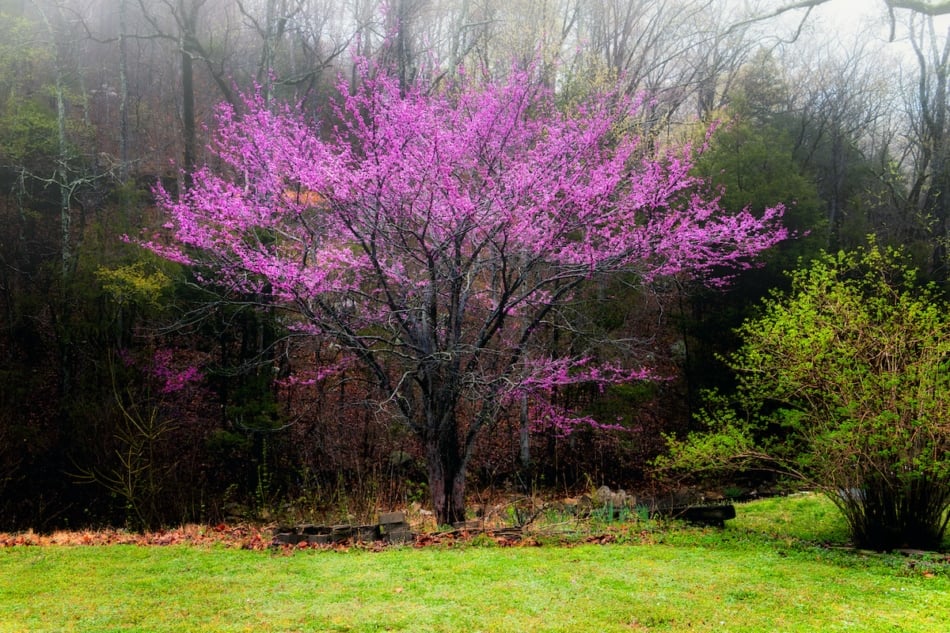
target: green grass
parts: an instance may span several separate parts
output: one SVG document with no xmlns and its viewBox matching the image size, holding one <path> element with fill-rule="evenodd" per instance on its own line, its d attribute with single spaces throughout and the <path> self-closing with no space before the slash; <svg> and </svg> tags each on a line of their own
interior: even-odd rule
<svg viewBox="0 0 950 633">
<path fill-rule="evenodd" d="M 848 539 L 846 523 L 834 505 L 821 495 L 807 493 L 788 497 L 776 497 L 738 506 L 737 519 L 730 523 L 730 527 L 741 529 L 785 539 L 799 539 L 816 543 L 845 543 Z"/>
<path fill-rule="evenodd" d="M 801 631 L 947 631 L 950 620 L 950 574 L 945 560 L 864 554 L 813 545 L 820 542 L 841 542 L 843 528 L 828 504 L 815 496 L 753 503 L 739 508 L 739 517 L 725 530 L 663 528 L 650 523 L 617 529 L 618 544 L 506 548 L 470 547 L 395 548 L 382 551 L 268 553 L 213 547 L 14 547 L 0 550 L 0 632 L 79 631 L 203 632 L 380 631 L 512 632 L 529 631 Z"/>
</svg>

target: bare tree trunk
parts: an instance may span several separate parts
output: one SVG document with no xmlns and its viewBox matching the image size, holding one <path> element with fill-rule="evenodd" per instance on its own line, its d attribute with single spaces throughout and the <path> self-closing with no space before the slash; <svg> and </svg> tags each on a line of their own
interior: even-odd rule
<svg viewBox="0 0 950 633">
<path fill-rule="evenodd" d="M 203 59 L 210 66 L 208 56 L 204 54 L 198 35 L 199 15 L 207 0 L 178 0 L 173 7 L 170 2 L 166 2 L 177 27 L 177 33 L 173 34 L 163 29 L 156 16 L 150 13 L 150 6 L 146 0 L 137 0 L 145 20 L 154 28 L 154 36 L 177 42 L 181 59 L 182 98 L 180 115 L 182 124 L 183 150 L 183 189 L 190 189 L 192 173 L 196 164 L 197 144 L 196 136 L 197 132 L 195 98 L 194 71 L 194 58 Z M 212 76 L 227 100 L 233 104 L 233 96 L 225 80 L 213 71 Z"/>
<path fill-rule="evenodd" d="M 467 466 L 465 457 L 458 443 L 456 423 L 452 422 L 451 428 L 443 429 L 424 438 L 428 475 L 433 511 L 439 525 L 451 525 L 465 520 L 465 483 Z"/>
<path fill-rule="evenodd" d="M 61 271 L 64 280 L 69 271 L 72 258 L 71 239 L 70 189 L 68 185 L 68 167 L 69 159 L 66 132 L 65 89 L 61 69 L 57 63 L 55 91 L 57 114 L 57 131 L 58 151 L 56 172 L 54 178 L 59 190 L 60 204 L 61 238 Z"/>
<path fill-rule="evenodd" d="M 521 403 L 519 431 L 519 455 L 521 467 L 525 469 L 529 468 L 531 464 L 530 437 L 528 406 L 528 401 L 527 396 L 523 396 Z"/>
<path fill-rule="evenodd" d="M 129 121 L 128 104 L 129 98 L 128 75 L 127 26 L 127 0 L 121 0 L 119 7 L 119 20 L 120 30 L 118 43 L 119 49 L 119 90 L 120 94 L 119 115 L 119 182 L 125 182 L 128 177 L 129 169 L 129 149 L 130 145 L 129 132 Z"/>
<path fill-rule="evenodd" d="M 950 192 L 950 176 L 948 172 L 948 132 L 947 127 L 948 87 L 950 55 L 950 29 L 945 36 L 942 49 L 938 49 L 937 38 L 932 18 L 927 18 L 925 25 L 930 46 L 930 59 L 923 52 L 924 38 L 923 32 L 915 34 L 913 30 L 910 40 L 918 60 L 920 75 L 918 82 L 918 94 L 921 120 L 920 125 L 924 151 L 930 154 L 927 162 L 929 185 L 923 199 L 923 208 L 933 220 L 932 277 L 939 282 L 945 282 L 950 276 L 947 269 L 948 264 L 947 245 L 950 216 L 950 202 L 946 199 Z"/>
<path fill-rule="evenodd" d="M 57 29 L 47 12 L 38 2 L 34 1 L 47 30 L 54 53 L 54 94 L 56 109 L 57 156 L 55 169 L 48 182 L 56 187 L 59 195 L 60 235 L 60 289 L 57 306 L 52 311 L 61 325 L 61 330 L 58 337 L 60 382 L 61 395 L 65 403 L 71 389 L 71 368 L 73 345 L 67 332 L 71 306 L 68 279 L 73 262 L 71 214 L 71 202 L 73 189 L 77 183 L 70 183 L 69 167 L 70 163 L 69 148 L 66 127 L 66 73 L 64 67 L 66 55 L 62 49 L 65 45 L 62 34 Z M 59 23 L 62 23 L 62 7 L 57 5 Z"/>
<path fill-rule="evenodd" d="M 185 176 L 184 189 L 190 188 L 190 180 L 196 161 L 196 136 L 195 103 L 193 64 L 192 56 L 188 46 L 186 37 L 182 36 L 180 44 L 181 50 L 182 96 L 182 117 L 184 152 L 184 165 Z"/>
<path fill-rule="evenodd" d="M 56 167 L 50 181 L 57 186 L 60 200 L 61 272 L 64 281 L 69 269 L 72 253 L 70 245 L 71 227 L 70 205 L 71 191 L 68 182 L 69 178 L 68 169 L 69 160 L 68 141 L 66 133 L 65 72 L 63 68 L 63 55 L 60 49 L 61 45 L 60 38 L 47 13 L 38 3 L 34 3 L 39 10 L 50 38 L 56 60 L 54 66 L 54 95 L 56 107 L 57 150 Z"/>
</svg>

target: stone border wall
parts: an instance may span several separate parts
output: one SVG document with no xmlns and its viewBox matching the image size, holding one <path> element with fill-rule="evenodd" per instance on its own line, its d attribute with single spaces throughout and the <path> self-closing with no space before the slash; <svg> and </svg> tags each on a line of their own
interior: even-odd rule
<svg viewBox="0 0 950 633">
<path fill-rule="evenodd" d="M 389 512 L 379 514 L 378 523 L 369 525 L 354 525 L 342 524 L 329 526 L 323 525 L 304 524 L 296 526 L 284 526 L 276 528 L 272 545 L 297 545 L 301 543 L 312 545 L 330 545 L 349 541 L 366 542 L 382 541 L 390 543 L 402 543 L 411 542 L 414 538 L 403 512 Z"/>
</svg>

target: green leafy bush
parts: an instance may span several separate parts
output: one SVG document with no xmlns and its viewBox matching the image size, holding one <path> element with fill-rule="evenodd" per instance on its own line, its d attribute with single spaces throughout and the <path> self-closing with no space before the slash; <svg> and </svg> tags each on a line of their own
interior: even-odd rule
<svg viewBox="0 0 950 633">
<path fill-rule="evenodd" d="M 822 256 L 809 267 L 792 274 L 792 291 L 771 297 L 758 318 L 749 320 L 738 329 L 744 345 L 727 360 L 740 377 L 736 398 L 713 397 L 703 417 L 710 429 L 673 445 L 672 463 L 680 467 L 767 465 L 808 483 L 831 498 L 846 517 L 855 544 L 880 550 L 903 546 L 938 547 L 946 530 L 950 503 L 950 323 L 947 304 L 932 286 L 920 284 L 900 253 L 872 246 L 866 250 Z"/>
</svg>

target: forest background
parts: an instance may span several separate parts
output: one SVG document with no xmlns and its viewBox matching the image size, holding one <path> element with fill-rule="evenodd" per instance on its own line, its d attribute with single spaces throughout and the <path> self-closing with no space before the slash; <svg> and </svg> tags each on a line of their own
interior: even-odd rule
<svg viewBox="0 0 950 633">
<path fill-rule="evenodd" d="M 739 347 L 734 330 L 771 290 L 788 284 L 784 273 L 822 252 L 863 246 L 871 234 L 879 245 L 903 245 L 926 277 L 944 286 L 948 276 L 948 66 L 950 31 L 926 13 L 873 2 L 842 29 L 840 0 L 809 3 L 682 0 L 0 0 L 0 412 L 0 530 L 110 524 L 137 526 L 324 512 L 358 513 L 427 499 L 426 472 L 414 435 L 380 415 L 357 369 L 313 383 L 291 379 L 301 371 L 317 371 L 334 357 L 330 347 L 290 337 L 276 310 L 222 295 L 182 266 L 158 258 L 135 243 L 152 237 L 164 223 L 151 194 L 157 181 L 173 192 L 187 186 L 182 174 L 207 161 L 214 107 L 223 101 L 239 107 L 241 92 L 257 89 L 266 100 L 294 103 L 310 114 L 322 110 L 340 76 L 358 82 L 355 59 L 375 59 L 405 81 L 432 81 L 476 68 L 484 80 L 501 79 L 516 63 L 531 64 L 564 104 L 620 81 L 626 93 L 647 95 L 638 128 L 657 148 L 699 140 L 714 121 L 718 128 L 695 173 L 724 188 L 723 209 L 761 211 L 777 203 L 786 204 L 785 223 L 799 235 L 765 256 L 763 267 L 739 273 L 725 289 L 706 290 L 682 278 L 663 279 L 629 293 L 620 279 L 577 306 L 585 324 L 608 338 L 635 341 L 635 352 L 670 379 L 599 389 L 574 387 L 555 394 L 559 404 L 623 429 L 578 428 L 568 435 L 541 430 L 516 406 L 480 440 L 469 470 L 472 490 L 573 491 L 603 484 L 630 489 L 664 485 L 651 477 L 649 464 L 665 447 L 664 434 L 691 430 L 706 388 L 731 389 L 735 380 L 718 357 Z"/>
</svg>

